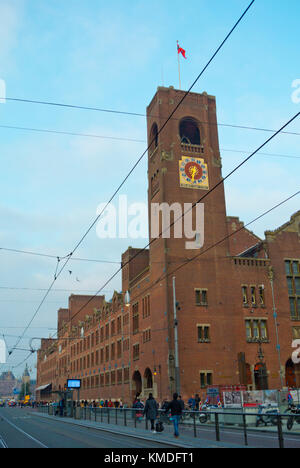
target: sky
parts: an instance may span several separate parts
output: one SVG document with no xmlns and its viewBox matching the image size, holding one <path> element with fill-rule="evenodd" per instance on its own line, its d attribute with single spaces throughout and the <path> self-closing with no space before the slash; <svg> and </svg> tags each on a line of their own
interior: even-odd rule
<svg viewBox="0 0 300 468">
<path fill-rule="evenodd" d="M 132 1 L 72 0 L 0 0 L 0 79 L 6 83 L 6 98 L 46 101 L 143 114 L 159 85 L 178 87 L 176 40 L 186 50 L 187 60 L 182 63 L 182 88 L 187 90 L 250 2 L 242 0 L 154 0 Z M 46 253 L 56 257 L 69 254 L 95 218 L 99 204 L 108 201 L 127 173 L 146 148 L 146 118 L 142 117 L 8 101 L 0 104 L 0 247 Z M 295 89 L 292 84 L 300 79 L 299 60 L 299 26 L 300 4 L 298 0 L 256 0 L 249 12 L 193 89 L 217 96 L 218 123 L 277 130 L 300 110 L 300 81 Z M 300 166 L 299 135 L 279 135 L 263 149 L 264 155 L 256 155 L 225 183 L 228 215 L 237 216 L 246 223 L 299 190 L 299 174 Z M 0 337 L 4 334 L 9 350 L 35 313 L 44 293 L 38 289 L 48 288 L 55 274 L 57 260 L 0 251 Z M 69 294 L 82 290 L 96 292 L 118 268 L 118 264 L 72 261 L 60 277 L 18 347 L 28 349 L 30 338 L 48 337 L 55 330 L 58 308 L 67 307 Z M 224 176 L 267 139 L 273 133 L 219 126 L 219 134 Z M 129 245 L 141 247 L 147 244 L 147 239 L 99 239 L 95 226 L 77 251 L 77 257 L 117 262 Z M 145 156 L 122 188 L 119 194 L 128 196 L 129 203 L 147 201 L 147 162 Z M 251 226 L 251 230 L 263 238 L 265 230 L 274 229 L 286 222 L 300 208 L 298 196 Z M 27 351 L 15 350 L 0 371 L 12 369 L 17 376 L 23 372 L 24 364 L 19 365 L 27 355 Z M 97 138 L 7 128 L 15 127 L 97 135 Z M 107 299 L 122 285 L 118 275 L 105 289 Z M 297 118 L 286 131 L 300 133 L 300 124 Z M 34 377 L 35 356 L 28 360 Z"/>
</svg>

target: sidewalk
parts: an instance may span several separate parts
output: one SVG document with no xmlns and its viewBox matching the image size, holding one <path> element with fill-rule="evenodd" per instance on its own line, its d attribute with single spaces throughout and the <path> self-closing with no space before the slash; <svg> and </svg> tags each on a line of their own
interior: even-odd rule
<svg viewBox="0 0 300 468">
<path fill-rule="evenodd" d="M 174 438 L 171 433 L 165 433 L 167 432 L 153 434 L 150 430 L 148 431 L 142 428 L 126 427 L 113 424 L 108 424 L 83 420 L 76 420 L 71 418 L 50 416 L 39 412 L 34 412 L 33 415 L 39 417 L 62 423 L 76 425 L 82 427 L 89 428 L 126 436 L 159 443 L 175 447 L 191 449 L 192 448 L 245 448 L 244 446 L 231 443 L 219 442 L 209 440 L 202 438 L 194 438 L 184 434 L 180 435 L 179 439 Z"/>
</svg>

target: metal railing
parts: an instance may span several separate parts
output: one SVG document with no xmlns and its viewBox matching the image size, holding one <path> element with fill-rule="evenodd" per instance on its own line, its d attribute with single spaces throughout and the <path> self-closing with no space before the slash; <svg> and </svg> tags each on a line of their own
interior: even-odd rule
<svg viewBox="0 0 300 468">
<path fill-rule="evenodd" d="M 284 428 L 288 421 L 300 424 L 300 416 L 289 413 L 280 414 L 275 411 L 270 413 L 258 413 L 256 407 L 254 411 L 245 410 L 236 411 L 221 409 L 214 409 L 195 411 L 183 411 L 179 423 L 179 430 L 185 435 L 191 438 L 196 438 L 203 435 L 201 428 L 211 428 L 211 432 L 215 432 L 215 438 L 217 442 L 221 441 L 222 436 L 226 436 L 226 429 L 236 429 L 236 434 L 240 436 L 245 446 L 249 445 L 248 438 L 249 432 L 253 433 L 254 429 L 257 436 L 262 435 L 261 431 L 268 427 L 272 426 L 277 434 L 279 448 L 284 448 Z M 71 417 L 78 420 L 84 420 L 98 423 L 149 430 L 151 426 L 150 422 L 143 414 L 143 410 L 130 408 L 111 408 L 73 407 L 71 413 Z M 169 414 L 160 409 L 158 413 L 158 419 L 164 424 L 164 432 L 171 435 L 173 431 L 173 424 Z M 48 406 L 39 406 L 38 411 L 42 413 L 55 416 L 60 416 L 59 407 L 50 405 Z M 63 416 L 67 415 L 65 410 Z"/>
</svg>

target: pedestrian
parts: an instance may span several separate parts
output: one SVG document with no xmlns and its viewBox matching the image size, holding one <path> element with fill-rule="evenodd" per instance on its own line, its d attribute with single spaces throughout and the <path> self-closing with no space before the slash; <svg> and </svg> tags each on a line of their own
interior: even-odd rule
<svg viewBox="0 0 300 468">
<path fill-rule="evenodd" d="M 132 407 L 135 411 L 134 410 L 133 417 L 134 415 L 137 421 L 141 421 L 143 417 L 144 404 L 141 402 L 139 398 L 136 398 L 136 399 Z"/>
<path fill-rule="evenodd" d="M 60 417 L 63 417 L 64 413 L 64 408 L 65 402 L 63 398 L 59 401 L 59 411 Z"/>
<path fill-rule="evenodd" d="M 185 407 L 184 401 L 182 399 L 181 395 L 179 395 L 179 400 L 177 401 L 179 401 L 181 405 L 182 411 L 184 411 Z"/>
<path fill-rule="evenodd" d="M 189 397 L 188 404 L 188 405 L 191 411 L 194 411 L 195 407 L 195 400 L 192 396 L 190 399 Z"/>
<path fill-rule="evenodd" d="M 156 433 L 155 428 L 155 420 L 157 419 L 158 413 L 158 405 L 156 401 L 153 397 L 152 393 L 150 393 L 145 406 L 143 414 L 146 415 L 147 420 L 150 420 L 151 424 L 151 429 L 152 433 Z"/>
<path fill-rule="evenodd" d="M 170 409 L 171 413 L 171 420 L 173 421 L 174 429 L 174 437 L 177 438 L 179 437 L 179 427 L 178 429 L 180 419 L 182 415 L 182 408 L 181 404 L 178 400 L 178 394 L 174 392 L 173 396 L 173 400 L 169 403 L 167 408 L 165 412 L 167 413 Z"/>
<path fill-rule="evenodd" d="M 195 411 L 199 411 L 199 407 L 200 407 L 201 400 L 198 393 L 197 395 L 196 393 L 195 398 Z"/>
</svg>

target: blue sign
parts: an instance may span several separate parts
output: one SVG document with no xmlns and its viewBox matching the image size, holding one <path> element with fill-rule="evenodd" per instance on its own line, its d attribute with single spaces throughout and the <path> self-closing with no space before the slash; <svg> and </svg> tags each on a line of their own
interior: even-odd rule
<svg viewBox="0 0 300 468">
<path fill-rule="evenodd" d="M 70 389 L 80 389 L 81 387 L 81 380 L 77 379 L 70 380 L 70 378 L 67 382 L 67 387 Z"/>
<path fill-rule="evenodd" d="M 20 390 L 16 388 L 13 390 L 13 394 L 16 395 L 20 394 Z"/>
</svg>

